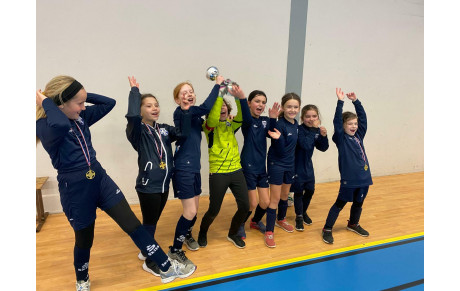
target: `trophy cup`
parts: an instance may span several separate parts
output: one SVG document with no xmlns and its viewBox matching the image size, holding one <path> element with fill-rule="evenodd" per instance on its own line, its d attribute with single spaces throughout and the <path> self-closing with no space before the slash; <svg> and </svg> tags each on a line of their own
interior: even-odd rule
<svg viewBox="0 0 460 291">
<path fill-rule="evenodd" d="M 239 85 L 236 83 L 229 79 L 225 79 L 221 85 L 220 93 L 221 91 L 221 96 L 223 96 L 228 93 L 228 89 L 232 89 L 232 85 Z M 213 66 L 212 66 L 207 69 L 206 77 L 208 80 L 215 81 L 218 75 L 219 75 L 219 71 L 217 67 Z"/>
</svg>

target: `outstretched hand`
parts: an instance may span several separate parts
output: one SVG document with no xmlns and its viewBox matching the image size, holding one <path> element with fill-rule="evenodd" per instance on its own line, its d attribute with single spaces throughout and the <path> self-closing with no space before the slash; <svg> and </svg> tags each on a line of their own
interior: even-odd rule
<svg viewBox="0 0 460 291">
<path fill-rule="evenodd" d="M 139 82 L 138 84 L 134 76 L 130 77 L 128 75 L 128 79 L 131 87 L 135 87 L 139 88 Z"/>
<path fill-rule="evenodd" d="M 36 91 L 36 105 L 40 106 L 41 108 L 42 104 L 43 100 L 45 100 L 47 98 L 41 91 L 41 89 L 40 89 Z"/>
<path fill-rule="evenodd" d="M 277 102 L 275 102 L 272 107 L 272 108 L 269 109 L 269 118 L 276 118 L 274 119 L 278 118 L 281 107 L 279 103 Z"/>
<path fill-rule="evenodd" d="M 344 92 L 340 89 L 342 88 L 336 88 L 336 94 L 338 98 L 338 99 L 343 101 L 344 99 Z"/>
<path fill-rule="evenodd" d="M 272 139 L 280 139 L 278 138 L 282 135 L 281 134 L 278 129 L 274 128 L 274 131 L 272 131 L 268 130 L 268 133 Z"/>
<path fill-rule="evenodd" d="M 354 101 L 358 98 L 357 97 L 354 92 L 350 92 L 352 93 L 347 93 L 346 95 L 350 100 Z"/>
<path fill-rule="evenodd" d="M 245 97 L 244 93 L 241 89 L 240 86 L 235 83 L 231 85 L 233 86 L 229 86 L 228 90 L 231 95 L 237 97 L 239 99 L 244 99 Z"/>
<path fill-rule="evenodd" d="M 216 84 L 217 84 L 221 85 L 222 83 L 225 79 L 223 76 L 219 75 L 216 77 Z"/>
</svg>

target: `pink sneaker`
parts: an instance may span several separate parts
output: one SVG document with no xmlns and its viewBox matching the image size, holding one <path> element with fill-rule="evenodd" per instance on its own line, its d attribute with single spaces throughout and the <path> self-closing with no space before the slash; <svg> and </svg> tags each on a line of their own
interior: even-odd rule
<svg viewBox="0 0 460 291">
<path fill-rule="evenodd" d="M 275 241 L 274 240 L 274 236 L 273 232 L 269 231 L 266 231 L 265 234 L 265 242 L 266 246 L 272 248 L 276 247 Z"/>
<path fill-rule="evenodd" d="M 278 219 L 275 223 L 275 225 L 286 231 L 290 233 L 294 231 L 294 227 L 288 223 L 286 219 L 284 219 L 280 221 Z"/>
</svg>

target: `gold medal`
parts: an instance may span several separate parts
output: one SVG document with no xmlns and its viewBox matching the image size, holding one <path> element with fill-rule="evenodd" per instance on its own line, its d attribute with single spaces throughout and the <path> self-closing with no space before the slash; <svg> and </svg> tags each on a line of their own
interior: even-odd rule
<svg viewBox="0 0 460 291">
<path fill-rule="evenodd" d="M 164 170 L 165 168 L 166 170 L 166 162 L 165 164 L 162 160 L 161 163 L 159 165 L 160 168 Z"/>
<path fill-rule="evenodd" d="M 364 170 L 367 171 L 368 169 L 368 167 L 367 163 L 364 167 Z"/>
<path fill-rule="evenodd" d="M 90 170 L 86 173 L 86 178 L 91 180 L 92 179 L 95 177 L 95 173 L 92 169 L 88 169 Z"/>
</svg>

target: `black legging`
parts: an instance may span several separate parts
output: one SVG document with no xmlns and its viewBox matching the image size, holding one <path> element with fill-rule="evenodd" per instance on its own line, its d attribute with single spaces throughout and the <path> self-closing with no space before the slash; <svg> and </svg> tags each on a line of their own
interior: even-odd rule
<svg viewBox="0 0 460 291">
<path fill-rule="evenodd" d="M 167 202 L 168 198 L 168 192 L 164 193 L 144 193 L 137 191 L 139 199 L 143 220 L 143 225 L 156 225 Z"/>
<path fill-rule="evenodd" d="M 236 234 L 240 225 L 244 222 L 249 210 L 249 205 L 248 192 L 245 178 L 242 171 L 240 170 L 230 173 L 226 173 L 210 174 L 209 179 L 209 188 L 210 192 L 209 201 L 209 207 L 202 220 L 199 233 L 206 234 L 210 226 L 219 213 L 224 197 L 228 188 L 230 189 L 235 198 L 237 205 L 237 210 L 232 219 L 228 234 L 232 236 Z"/>
</svg>

